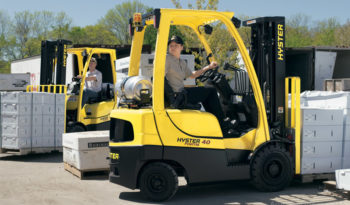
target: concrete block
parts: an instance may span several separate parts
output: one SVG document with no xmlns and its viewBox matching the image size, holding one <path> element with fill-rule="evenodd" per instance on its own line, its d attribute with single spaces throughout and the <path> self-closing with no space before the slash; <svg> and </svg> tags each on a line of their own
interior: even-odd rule
<svg viewBox="0 0 350 205">
<path fill-rule="evenodd" d="M 57 115 L 64 115 L 66 111 L 65 108 L 66 110 L 64 103 L 63 105 L 61 104 L 56 104 L 55 113 Z"/>
<path fill-rule="evenodd" d="M 42 107 L 42 111 L 43 115 L 50 115 L 54 116 L 55 112 L 55 105 L 53 104 L 43 104 Z"/>
<path fill-rule="evenodd" d="M 88 150 L 77 150 L 66 147 L 63 147 L 63 161 L 71 165 L 80 170 L 85 170 L 104 169 L 108 169 L 109 167 L 109 160 L 106 159 L 109 155 L 109 148 L 107 147 L 101 147 Z"/>
<path fill-rule="evenodd" d="M 33 104 L 41 104 L 54 105 L 55 103 L 55 94 L 53 93 L 36 92 L 35 92 L 33 94 Z"/>
<path fill-rule="evenodd" d="M 33 104 L 32 109 L 33 116 L 34 115 L 42 115 L 43 113 L 43 108 L 42 104 Z"/>
<path fill-rule="evenodd" d="M 1 106 L 1 114 L 6 114 L 23 115 L 31 115 L 32 108 L 31 104 L 25 104 L 7 103 L 2 103 Z"/>
<path fill-rule="evenodd" d="M 42 127 L 43 125 L 43 115 L 32 115 L 32 127 Z"/>
<path fill-rule="evenodd" d="M 35 127 L 32 127 L 32 139 L 39 138 L 43 137 L 43 129 L 41 125 L 41 127 L 39 126 Z"/>
<path fill-rule="evenodd" d="M 55 130 L 54 126 L 43 126 L 43 133 L 42 131 L 43 135 L 42 133 L 43 138 L 50 138 L 54 140 L 55 136 Z"/>
<path fill-rule="evenodd" d="M 2 148 L 7 149 L 15 149 L 30 148 L 31 146 L 31 139 L 29 138 L 14 137 L 10 136 L 3 136 L 2 139 Z"/>
<path fill-rule="evenodd" d="M 343 144 L 343 155 L 341 156 L 346 157 L 349 159 L 350 162 L 350 141 L 344 141 Z"/>
<path fill-rule="evenodd" d="M 34 138 L 32 144 L 33 148 L 48 147 L 54 147 L 55 145 L 54 139 L 53 138 L 39 137 L 38 138 Z"/>
<path fill-rule="evenodd" d="M 64 129 L 65 121 L 65 116 L 63 115 L 56 115 L 55 118 L 55 126 L 58 127 L 63 127 Z"/>
<path fill-rule="evenodd" d="M 87 132 L 66 133 L 63 134 L 63 146 L 77 150 L 87 150 L 91 148 L 97 147 L 100 145 L 104 147 L 107 143 L 107 147 L 108 147 L 109 139 L 109 131 L 89 131 Z"/>
<path fill-rule="evenodd" d="M 42 117 L 43 121 L 43 126 L 46 127 L 44 126 L 54 127 L 55 123 L 55 116 L 53 115 L 43 115 Z"/>
<path fill-rule="evenodd" d="M 344 118 L 342 109 L 318 109 L 308 108 L 304 108 L 300 111 L 302 111 L 301 115 L 302 119 L 302 126 L 311 125 L 328 125 L 326 126 L 335 125 L 343 125 Z"/>
<path fill-rule="evenodd" d="M 301 174 L 307 174 L 326 173 L 334 173 L 334 171 L 341 168 L 341 158 L 337 157 L 323 157 L 319 158 L 310 158 L 302 159 L 301 164 Z"/>
<path fill-rule="evenodd" d="M 10 104 L 31 104 L 32 102 L 32 93 L 28 92 L 29 93 L 23 92 L 1 92 L 1 103 Z"/>
<path fill-rule="evenodd" d="M 31 138 L 31 127 L 29 126 L 24 126 L 20 127 L 16 125 L 12 124 L 3 124 L 2 127 L 2 132 L 1 130 L 2 136 L 14 137 L 25 138 Z"/>
<path fill-rule="evenodd" d="M 31 122 L 32 120 L 30 115 L 18 115 L 8 114 L 5 114 L 1 115 L 1 120 L 2 124 L 10 124 L 15 125 L 19 127 L 22 127 L 31 126 Z"/>
<path fill-rule="evenodd" d="M 327 141 L 329 142 L 305 142 L 301 143 L 301 152 L 302 158 L 308 158 L 313 157 L 311 158 L 318 157 L 339 157 L 339 159 L 342 155 L 342 148 L 343 146 L 341 141 L 339 142 L 333 142 Z"/>
<path fill-rule="evenodd" d="M 343 157 L 342 160 L 342 169 L 350 169 L 350 157 Z"/>
<path fill-rule="evenodd" d="M 302 134 L 301 132 L 302 138 L 300 139 L 304 142 L 308 142 L 325 141 L 342 141 L 343 139 L 343 125 L 323 126 L 325 125 L 306 125 L 302 127 Z"/>
<path fill-rule="evenodd" d="M 57 94 L 59 93 L 55 94 L 55 99 L 56 105 L 65 105 L 65 94 Z"/>
<path fill-rule="evenodd" d="M 344 129 L 344 139 L 345 141 L 349 141 L 350 139 L 350 125 L 349 124 L 345 124 Z"/>
</svg>

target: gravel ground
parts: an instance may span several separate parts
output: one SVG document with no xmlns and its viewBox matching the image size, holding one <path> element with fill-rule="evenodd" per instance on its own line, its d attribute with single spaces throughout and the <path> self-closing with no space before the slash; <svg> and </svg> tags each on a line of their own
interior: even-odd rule
<svg viewBox="0 0 350 205">
<path fill-rule="evenodd" d="M 86 205 L 91 204 L 155 204 L 148 201 L 140 194 L 138 190 L 132 190 L 110 183 L 107 178 L 103 176 L 90 178 L 85 180 L 81 180 L 70 173 L 64 170 L 62 160 L 62 153 L 53 153 L 49 154 L 41 154 L 35 155 L 19 156 L 8 154 L 0 154 L 0 205 L 23 204 L 35 205 L 44 204 L 82 204 Z M 332 193 L 327 191 L 323 191 L 319 183 L 314 183 L 302 184 L 294 181 L 291 186 L 284 191 L 272 193 L 267 193 L 259 192 L 254 189 L 245 181 L 232 182 L 192 187 L 187 187 L 183 178 L 180 178 L 180 186 L 176 195 L 168 202 L 162 204 L 268 204 L 350 204 L 350 201 Z"/>
</svg>

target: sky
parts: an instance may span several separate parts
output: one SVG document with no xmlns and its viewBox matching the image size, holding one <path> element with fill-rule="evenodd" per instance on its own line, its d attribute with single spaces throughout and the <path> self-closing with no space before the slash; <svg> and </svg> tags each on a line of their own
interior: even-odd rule
<svg viewBox="0 0 350 205">
<path fill-rule="evenodd" d="M 290 17 L 299 13 L 305 14 L 311 18 L 311 23 L 334 17 L 343 25 L 349 19 L 350 21 L 350 0 L 219 0 L 219 11 L 234 11 L 236 16 L 244 15 L 247 16 L 254 16 L 258 17 L 263 16 L 285 16 L 287 20 Z M 83 27 L 87 25 L 94 25 L 106 14 L 108 10 L 119 4 L 129 0 L 99 0 L 97 1 L 85 0 L 5 0 L 0 0 L 4 2 L 1 5 L 0 10 L 6 11 L 10 16 L 17 12 L 28 10 L 32 12 L 45 10 L 55 12 L 65 12 L 72 18 L 74 26 L 79 26 Z M 157 8 L 174 8 L 174 6 L 170 0 L 138 0 L 142 3 L 150 7 Z M 181 5 L 186 8 L 189 2 L 195 5 L 196 0 L 180 0 Z"/>
</svg>

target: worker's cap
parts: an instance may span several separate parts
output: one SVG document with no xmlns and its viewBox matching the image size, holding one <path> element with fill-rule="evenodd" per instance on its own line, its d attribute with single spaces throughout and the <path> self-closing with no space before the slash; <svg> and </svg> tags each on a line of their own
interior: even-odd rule
<svg viewBox="0 0 350 205">
<path fill-rule="evenodd" d="M 171 42 L 175 42 L 175 43 L 183 45 L 183 40 L 178 36 L 175 35 L 171 37 L 168 42 L 168 46 Z"/>
</svg>

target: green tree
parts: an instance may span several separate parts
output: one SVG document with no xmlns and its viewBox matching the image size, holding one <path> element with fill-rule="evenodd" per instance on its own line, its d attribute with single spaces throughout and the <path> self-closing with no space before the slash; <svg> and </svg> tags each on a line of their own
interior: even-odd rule
<svg viewBox="0 0 350 205">
<path fill-rule="evenodd" d="M 57 13 L 54 19 L 54 23 L 52 27 L 53 29 L 51 33 L 51 37 L 55 39 L 63 39 L 68 37 L 68 32 L 70 28 L 72 23 L 72 19 L 65 13 L 63 12 Z"/>
<path fill-rule="evenodd" d="M 312 34 L 309 27 L 310 21 L 310 17 L 300 13 L 293 16 L 286 21 L 286 47 L 297 47 L 312 46 Z"/>
<path fill-rule="evenodd" d="M 118 39 L 116 38 L 114 34 L 107 29 L 106 29 L 104 25 L 98 24 L 97 25 L 91 26 L 87 26 L 84 28 L 87 35 L 87 41 L 92 44 L 118 44 L 120 43 Z"/>
<path fill-rule="evenodd" d="M 120 42 L 124 44 L 131 43 L 131 37 L 129 34 L 129 19 L 132 18 L 134 13 L 144 13 L 147 11 L 148 7 L 141 3 L 137 1 L 129 1 L 117 5 L 112 9 L 109 10 L 105 16 L 101 19 L 99 23 L 105 25 L 107 29 L 117 37 L 120 41 Z"/>
<path fill-rule="evenodd" d="M 23 58 L 28 57 L 28 55 L 26 45 L 28 40 L 31 36 L 31 29 L 33 25 L 33 15 L 28 11 L 22 11 L 24 12 L 19 12 L 15 13 L 14 19 L 14 23 L 13 27 L 15 35 L 19 49 L 19 58 Z"/>
<path fill-rule="evenodd" d="M 336 18 L 332 17 L 324 21 L 319 21 L 316 28 L 314 28 L 314 39 L 313 44 L 317 46 L 335 46 L 336 44 L 336 35 L 335 37 L 336 30 L 340 28 L 340 25 Z"/>
<path fill-rule="evenodd" d="M 335 44 L 339 46 L 350 46 L 350 37 L 349 39 L 350 33 L 350 20 L 346 20 L 348 21 L 343 25 L 339 27 L 335 30 L 335 38 L 336 36 Z"/>
<path fill-rule="evenodd" d="M 74 45 L 75 44 L 84 44 L 86 39 L 87 34 L 86 33 L 85 29 L 78 26 L 73 26 L 75 27 L 71 27 L 71 28 L 68 32 L 68 39 L 72 41 Z"/>
</svg>

